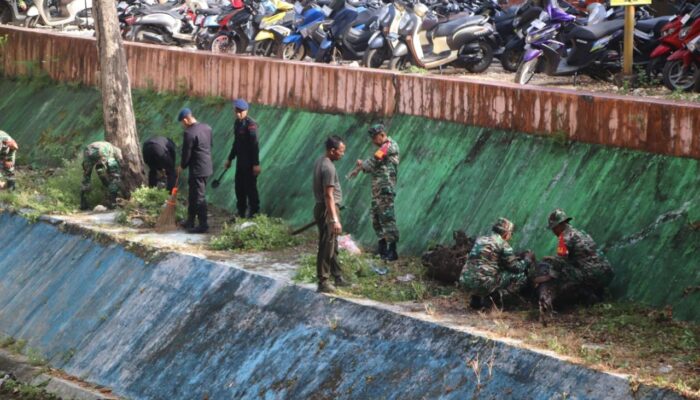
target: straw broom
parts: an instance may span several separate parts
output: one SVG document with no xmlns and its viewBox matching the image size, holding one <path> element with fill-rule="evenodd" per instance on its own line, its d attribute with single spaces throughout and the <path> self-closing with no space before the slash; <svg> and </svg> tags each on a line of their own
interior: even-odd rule
<svg viewBox="0 0 700 400">
<path fill-rule="evenodd" d="M 177 229 L 176 216 L 177 198 L 179 175 L 176 179 L 176 184 L 173 188 L 170 196 L 166 201 L 164 207 L 157 220 L 155 226 L 155 231 L 161 233 Z"/>
</svg>

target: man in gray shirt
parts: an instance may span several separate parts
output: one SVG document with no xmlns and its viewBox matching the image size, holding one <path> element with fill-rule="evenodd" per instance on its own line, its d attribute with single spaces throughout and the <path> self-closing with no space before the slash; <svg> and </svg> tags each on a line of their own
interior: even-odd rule
<svg viewBox="0 0 700 400">
<path fill-rule="evenodd" d="M 340 207 L 342 203 L 342 190 L 335 167 L 333 163 L 341 159 L 345 151 L 345 144 L 339 136 L 331 136 L 326 141 L 325 145 L 326 149 L 325 154 L 316 160 L 313 173 L 313 191 L 315 198 L 314 216 L 319 232 L 319 246 L 317 256 L 317 267 L 318 291 L 324 293 L 330 293 L 336 290 L 336 286 L 350 286 L 342 279 L 341 268 L 337 260 L 338 246 L 337 238 L 342 231 L 342 226 L 340 220 Z M 328 281 L 332 274 L 335 285 Z"/>
</svg>

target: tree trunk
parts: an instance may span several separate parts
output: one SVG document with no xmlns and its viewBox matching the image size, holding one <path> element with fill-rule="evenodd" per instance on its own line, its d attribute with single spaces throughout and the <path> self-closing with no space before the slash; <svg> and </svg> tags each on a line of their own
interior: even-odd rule
<svg viewBox="0 0 700 400">
<path fill-rule="evenodd" d="M 126 58 L 120 33 L 114 0 L 93 0 L 93 7 L 100 64 L 100 84 L 101 88 L 105 134 L 106 140 L 121 149 L 123 157 L 121 166 L 123 191 L 128 195 L 145 182 L 143 162 L 133 109 L 131 90 Z"/>
</svg>

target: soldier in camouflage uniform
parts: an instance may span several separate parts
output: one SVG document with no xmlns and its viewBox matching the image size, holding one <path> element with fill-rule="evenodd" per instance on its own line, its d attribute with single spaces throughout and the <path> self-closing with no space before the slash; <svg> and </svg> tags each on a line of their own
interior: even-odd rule
<svg viewBox="0 0 700 400">
<path fill-rule="evenodd" d="M 517 295 L 527 284 L 527 271 L 534 262 L 534 255 L 530 252 L 525 252 L 522 258 L 517 257 L 508 242 L 512 236 L 515 224 L 504 218 L 499 218 L 492 228 L 493 234 L 477 238 L 460 276 L 460 286 L 472 295 L 471 308 L 482 308 L 485 298 L 490 296 L 502 302 L 503 297 Z"/>
<path fill-rule="evenodd" d="M 0 130 L 0 161 L 2 161 L 2 175 L 0 175 L 6 179 L 6 186 L 8 190 L 15 190 L 16 186 L 15 177 L 15 164 L 16 152 L 18 149 L 17 143 L 5 132 Z"/>
<path fill-rule="evenodd" d="M 121 184 L 120 165 L 122 158 L 121 150 L 107 141 L 99 141 L 87 145 L 83 153 L 83 161 L 82 166 L 84 172 L 81 191 L 81 203 L 80 208 L 84 210 L 89 208 L 86 199 L 86 195 L 90 188 L 92 169 L 94 168 L 103 185 L 108 188 L 109 194 L 108 208 L 114 208 L 116 205 L 116 199 L 120 191 Z"/>
<path fill-rule="evenodd" d="M 591 290 L 598 297 L 612 279 L 614 274 L 608 261 L 597 248 L 596 244 L 588 234 L 572 227 L 569 223 L 572 218 L 568 217 L 562 209 L 556 209 L 548 217 L 548 227 L 558 237 L 557 256 L 544 258 L 542 262 L 549 265 L 549 270 L 537 274 L 536 282 L 542 282 L 548 277 L 556 280 L 556 285 L 560 291 L 581 287 Z"/>
<path fill-rule="evenodd" d="M 399 161 L 399 146 L 394 140 L 388 137 L 383 124 L 374 124 L 368 131 L 372 141 L 379 148 L 372 157 L 365 160 L 357 160 L 357 168 L 372 175 L 372 190 L 371 213 L 373 227 L 379 239 L 378 252 L 382 259 L 392 261 L 398 259 L 396 247 L 399 237 L 394 209 L 395 191 Z"/>
</svg>

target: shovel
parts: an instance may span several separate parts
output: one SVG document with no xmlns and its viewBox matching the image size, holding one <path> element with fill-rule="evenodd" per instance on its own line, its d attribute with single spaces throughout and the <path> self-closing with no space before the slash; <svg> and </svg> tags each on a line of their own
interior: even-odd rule
<svg viewBox="0 0 700 400">
<path fill-rule="evenodd" d="M 229 169 L 225 169 L 219 176 L 218 178 L 213 181 L 212 182 L 211 187 L 214 189 L 218 188 L 220 186 L 220 182 L 224 175 L 228 170 Z"/>
</svg>

